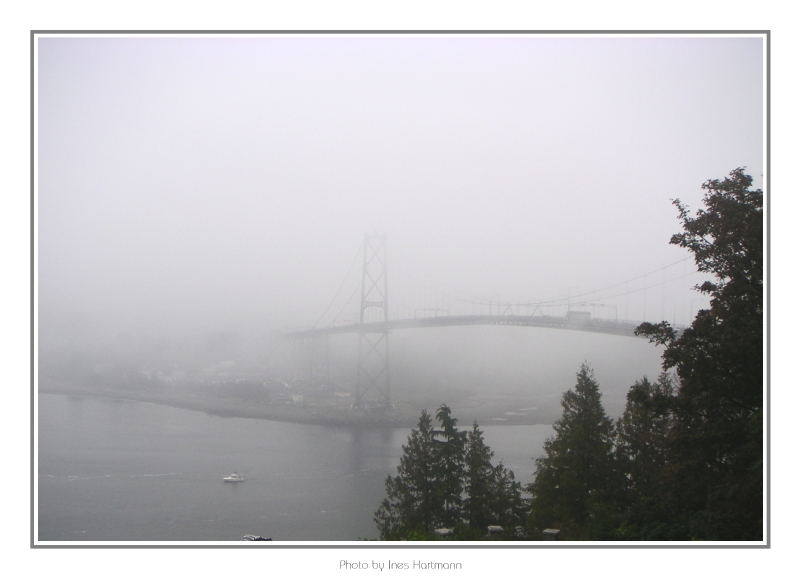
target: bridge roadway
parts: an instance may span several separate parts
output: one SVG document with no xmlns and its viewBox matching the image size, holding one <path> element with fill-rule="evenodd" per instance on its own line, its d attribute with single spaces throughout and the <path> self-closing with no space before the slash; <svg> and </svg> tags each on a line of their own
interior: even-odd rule
<svg viewBox="0 0 800 579">
<path fill-rule="evenodd" d="M 287 332 L 287 336 L 294 338 L 307 338 L 340 334 L 364 332 L 382 332 L 393 330 L 420 328 L 488 325 L 537 327 L 590 332 L 635 337 L 634 331 L 639 322 L 598 319 L 572 319 L 567 317 L 547 316 L 499 315 L 446 315 L 432 317 L 400 319 L 378 322 L 358 323 L 297 331 Z"/>
</svg>

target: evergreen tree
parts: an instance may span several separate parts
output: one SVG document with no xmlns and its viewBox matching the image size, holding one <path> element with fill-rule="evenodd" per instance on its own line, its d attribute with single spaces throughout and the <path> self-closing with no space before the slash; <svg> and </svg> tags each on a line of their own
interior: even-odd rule
<svg viewBox="0 0 800 579">
<path fill-rule="evenodd" d="M 397 540 L 417 538 L 433 538 L 433 529 L 440 527 L 454 528 L 454 538 L 468 540 L 484 538 L 488 525 L 502 525 L 510 535 L 516 527 L 524 522 L 525 505 L 521 496 L 521 484 L 515 481 L 514 473 L 500 464 L 494 466 L 491 461 L 493 453 L 486 444 L 476 422 L 470 434 L 456 429 L 457 422 L 447 405 L 442 405 L 435 414 L 441 428 L 434 430 L 428 411 L 423 411 L 416 429 L 411 432 L 395 476 L 388 476 L 385 482 L 386 495 L 374 517 L 382 540 Z"/>
<path fill-rule="evenodd" d="M 452 416 L 450 408 L 444 404 L 436 411 L 436 418 L 442 427 L 434 432 L 436 460 L 435 478 L 439 505 L 435 515 L 436 524 L 445 527 L 452 528 L 462 523 L 462 494 L 464 487 L 466 433 L 456 429 L 457 420 Z"/>
<path fill-rule="evenodd" d="M 584 363 L 578 373 L 575 389 L 567 391 L 562 398 L 563 415 L 554 425 L 555 435 L 546 441 L 544 447 L 545 455 L 536 461 L 537 468 L 534 481 L 530 488 L 532 496 L 530 522 L 531 532 L 535 534 L 548 527 L 561 529 L 563 538 L 576 540 L 611 537 L 615 523 L 613 505 L 619 490 L 617 473 L 613 458 L 613 425 L 603 408 L 598 385 L 590 368 Z"/>
<path fill-rule="evenodd" d="M 751 189 L 752 178 L 739 167 L 722 180 L 711 180 L 704 183 L 704 208 L 692 216 L 680 200 L 674 200 L 685 231 L 672 237 L 671 243 L 691 250 L 700 271 L 713 274 L 713 279 L 698 286 L 699 291 L 710 296 L 710 308 L 698 312 L 691 326 L 679 335 L 668 323 L 642 324 L 637 331 L 666 346 L 663 358 L 665 369 L 674 368 L 680 378 L 676 400 L 676 425 L 671 444 L 675 459 L 675 503 L 681 506 L 676 516 L 683 522 L 682 538 L 716 540 L 762 540 L 763 342 L 763 196 L 761 189 Z"/>
<path fill-rule="evenodd" d="M 396 540 L 405 539 L 413 535 L 424 536 L 434 528 L 435 516 L 441 509 L 437 487 L 438 482 L 437 477 L 438 460 L 431 418 L 427 411 L 423 410 L 416 429 L 412 429 L 398 467 L 396 477 L 388 476 L 385 482 L 386 495 L 374 517 L 382 540 Z"/>
<path fill-rule="evenodd" d="M 489 499 L 490 511 L 493 522 L 503 527 L 507 538 L 515 534 L 516 527 L 525 525 L 527 512 L 526 506 L 522 498 L 522 484 L 515 480 L 514 472 L 506 468 L 501 461 L 493 468 L 492 489 Z"/>
<path fill-rule="evenodd" d="M 501 462 L 496 466 L 492 464 L 493 452 L 486 443 L 476 421 L 467 438 L 466 463 L 466 499 L 464 504 L 465 518 L 472 529 L 483 534 L 489 525 L 499 525 L 504 527 L 507 535 L 512 534 L 515 527 L 525 524 L 526 507 L 522 498 L 521 483 L 516 481 L 513 471 L 505 467 Z"/>
<path fill-rule="evenodd" d="M 628 392 L 625 411 L 616 424 L 616 438 L 615 453 L 619 469 L 625 474 L 624 502 L 625 506 L 624 520 L 619 531 L 620 539 L 647 540 L 669 539 L 675 532 L 675 525 L 669 520 L 676 511 L 676 506 L 670 499 L 674 482 L 670 468 L 670 442 L 675 423 L 674 416 L 674 387 L 672 381 L 666 373 L 662 373 L 656 383 L 652 383 L 645 377 L 635 383 Z"/>
<path fill-rule="evenodd" d="M 492 464 L 493 451 L 486 444 L 477 422 L 476 421 L 468 435 L 466 454 L 466 487 L 467 497 L 465 501 L 465 517 L 470 527 L 484 531 L 488 525 L 495 523 L 491 505 L 492 497 L 495 487 L 495 470 Z"/>
<path fill-rule="evenodd" d="M 628 392 L 625 411 L 616 424 L 616 446 L 615 451 L 622 469 L 627 475 L 629 488 L 637 493 L 648 493 L 655 479 L 659 478 L 668 461 L 668 441 L 670 432 L 673 426 L 673 416 L 672 407 L 674 387 L 667 373 L 662 373 L 656 383 L 652 383 L 645 377 L 635 383 Z"/>
</svg>

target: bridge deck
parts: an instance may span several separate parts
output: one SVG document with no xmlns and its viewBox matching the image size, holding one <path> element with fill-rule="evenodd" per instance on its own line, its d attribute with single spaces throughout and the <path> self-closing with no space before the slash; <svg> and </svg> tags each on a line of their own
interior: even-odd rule
<svg viewBox="0 0 800 579">
<path fill-rule="evenodd" d="M 635 337 L 634 330 L 640 324 L 636 322 L 598 319 L 576 320 L 565 317 L 547 316 L 497 315 L 455 315 L 392 320 L 385 322 L 373 322 L 361 324 L 350 324 L 290 332 L 286 333 L 290 337 L 299 338 L 338 334 L 365 332 L 373 332 L 377 333 L 404 329 L 438 327 L 493 325 L 537 327 L 591 332 Z"/>
</svg>

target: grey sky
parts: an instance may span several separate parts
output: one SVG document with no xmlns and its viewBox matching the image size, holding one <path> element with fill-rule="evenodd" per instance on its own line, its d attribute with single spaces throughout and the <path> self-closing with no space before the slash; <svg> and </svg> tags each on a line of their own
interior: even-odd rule
<svg viewBox="0 0 800 579">
<path fill-rule="evenodd" d="M 364 232 L 385 232 L 389 245 L 391 299 L 396 308 L 427 307 L 447 294 L 466 298 L 529 301 L 613 284 L 683 258 L 687 253 L 667 243 L 679 227 L 671 197 L 699 208 L 702 182 L 743 165 L 761 183 L 763 147 L 762 46 L 761 38 L 372 37 L 322 37 L 118 38 L 41 38 L 38 47 L 39 303 L 43 322 L 70 315 L 102 321 L 112 327 L 300 327 L 312 324 L 323 311 L 351 265 Z M 685 323 L 693 303 L 692 278 L 682 279 L 618 303 L 620 316 L 676 319 Z M 687 263 L 625 287 L 653 284 L 686 273 Z M 342 293 L 348 297 L 358 280 L 356 269 Z"/>
</svg>

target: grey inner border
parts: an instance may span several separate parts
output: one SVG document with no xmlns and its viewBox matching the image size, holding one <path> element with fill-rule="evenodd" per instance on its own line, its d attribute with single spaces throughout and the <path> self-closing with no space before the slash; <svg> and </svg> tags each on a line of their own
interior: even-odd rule
<svg viewBox="0 0 800 579">
<path fill-rule="evenodd" d="M 771 260 L 771 186 L 771 30 L 765 30 L 30 30 L 30 37 L 30 236 L 30 504 L 30 548 L 35 549 L 130 549 L 225 549 L 248 548 L 289 549 L 631 549 L 643 548 L 652 549 L 771 549 L 771 307 L 771 286 L 770 282 Z M 240 544 L 222 545 L 159 545 L 155 544 L 133 545 L 53 545 L 37 544 L 34 535 L 34 407 L 36 388 L 34 377 L 35 352 L 34 289 L 35 268 L 34 255 L 35 198 L 34 181 L 36 164 L 34 143 L 35 135 L 34 111 L 35 101 L 35 41 L 38 35 L 79 35 L 149 34 L 180 35 L 212 34 L 217 35 L 297 35 L 304 34 L 327 35 L 362 34 L 400 35 L 407 34 L 441 35 L 488 34 L 523 35 L 593 34 L 618 35 L 648 34 L 657 35 L 759 35 L 765 38 L 766 58 L 765 80 L 766 98 L 766 177 L 764 187 L 766 191 L 766 277 L 767 281 L 765 338 L 766 342 L 766 414 L 767 420 L 766 505 L 765 544 L 747 545 L 674 545 L 647 544 L 606 545 L 595 543 L 583 545 L 540 545 L 528 543 L 517 545 L 498 545 L 477 542 L 473 545 L 422 544 L 394 545 L 366 542 L 362 545 L 332 545 L 328 544 L 284 545 L 278 543 L 257 546 Z"/>
</svg>

